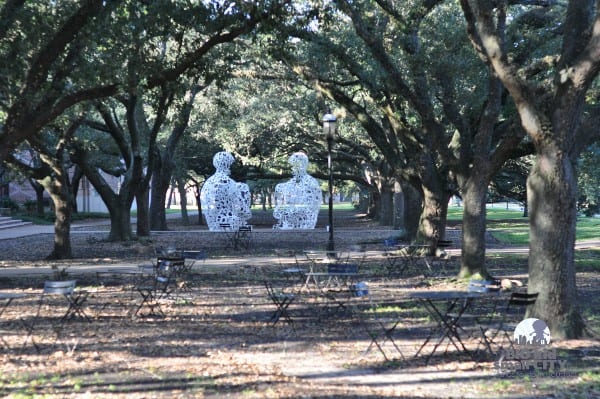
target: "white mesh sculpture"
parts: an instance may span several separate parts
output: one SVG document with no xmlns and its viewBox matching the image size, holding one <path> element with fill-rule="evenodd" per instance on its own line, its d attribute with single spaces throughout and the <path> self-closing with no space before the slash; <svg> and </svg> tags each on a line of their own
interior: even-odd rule
<svg viewBox="0 0 600 399">
<path fill-rule="evenodd" d="M 273 215 L 279 222 L 272 227 L 278 229 L 314 229 L 322 199 L 322 194 L 318 180 L 307 174 L 308 162 L 308 156 L 300 151 L 291 155 L 288 160 L 291 166 L 294 177 L 286 182 L 278 184 L 275 189 L 275 196 L 276 206 Z"/>
<path fill-rule="evenodd" d="M 231 229 L 236 230 L 247 224 L 247 220 L 251 218 L 250 203 L 250 194 L 249 187 L 244 183 L 236 182 L 229 177 L 230 173 L 230 168 L 235 159 L 230 153 L 222 151 L 215 154 L 213 158 L 213 164 L 217 171 L 205 181 L 201 191 L 201 199 L 203 214 L 206 220 L 209 230 L 213 231 L 226 230 Z"/>
</svg>

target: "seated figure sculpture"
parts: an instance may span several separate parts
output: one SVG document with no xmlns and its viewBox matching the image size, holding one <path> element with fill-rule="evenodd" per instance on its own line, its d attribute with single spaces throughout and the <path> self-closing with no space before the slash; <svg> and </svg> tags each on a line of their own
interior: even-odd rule
<svg viewBox="0 0 600 399">
<path fill-rule="evenodd" d="M 318 181 L 307 173 L 308 163 L 308 156 L 300 151 L 291 155 L 288 160 L 291 166 L 294 177 L 286 182 L 278 184 L 275 189 L 275 196 L 276 206 L 273 215 L 279 222 L 272 227 L 278 229 L 314 229 L 322 200 L 322 193 Z"/>
<path fill-rule="evenodd" d="M 245 183 L 235 182 L 230 176 L 230 168 L 234 161 L 233 156 L 227 152 L 223 151 L 215 154 L 213 158 L 213 164 L 217 171 L 205 181 L 201 191 L 201 195 L 202 211 L 210 231 L 230 230 L 238 230 L 239 227 L 247 225 L 247 220 L 251 218 L 250 203 L 250 192 L 248 187 Z"/>
</svg>

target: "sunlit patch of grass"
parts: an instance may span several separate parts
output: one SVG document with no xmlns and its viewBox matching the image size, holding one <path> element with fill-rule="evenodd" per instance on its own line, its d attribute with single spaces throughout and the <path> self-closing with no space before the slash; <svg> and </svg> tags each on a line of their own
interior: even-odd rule
<svg viewBox="0 0 600 399">
<path fill-rule="evenodd" d="M 381 319 L 390 318 L 410 319 L 414 322 L 430 322 L 432 321 L 429 313 L 415 301 L 405 302 L 406 306 L 386 305 L 373 307 L 368 309 L 367 313 Z"/>
<path fill-rule="evenodd" d="M 596 218 L 579 218 L 577 224 L 577 239 L 579 240 L 600 239 L 600 219 Z"/>
<path fill-rule="evenodd" d="M 517 229 L 507 229 L 505 230 L 501 229 L 490 229 L 489 231 L 494 238 L 500 242 L 507 245 L 521 246 L 522 245 L 528 245 L 529 241 L 529 231 L 524 231 Z"/>
<path fill-rule="evenodd" d="M 519 210 L 510 209 L 494 208 L 487 208 L 486 212 L 486 216 L 487 220 L 501 220 L 505 219 L 516 220 L 522 219 L 527 223 L 527 219 L 523 217 L 523 212 Z M 452 206 L 448 208 L 448 212 L 447 216 L 448 220 L 462 220 L 463 214 L 463 207 Z"/>
<path fill-rule="evenodd" d="M 488 209 L 487 224 L 487 229 L 495 239 L 506 245 L 528 245 L 529 241 L 529 225 L 527 219 L 518 220 L 514 218 L 514 211 L 510 211 L 492 210 Z M 600 220 L 596 218 L 582 218 L 577 220 L 576 235 L 576 240 L 581 240 L 600 239 Z"/>
</svg>

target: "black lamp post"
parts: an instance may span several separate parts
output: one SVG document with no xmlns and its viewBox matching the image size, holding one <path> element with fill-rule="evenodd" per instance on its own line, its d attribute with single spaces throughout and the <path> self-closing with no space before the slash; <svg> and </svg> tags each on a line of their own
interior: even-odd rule
<svg viewBox="0 0 600 399">
<path fill-rule="evenodd" d="M 323 132 L 327 140 L 328 156 L 328 167 L 329 179 L 328 183 L 329 199 L 329 227 L 329 237 L 327 247 L 327 251 L 335 251 L 334 236 L 333 213 L 333 180 L 332 157 L 332 148 L 336 126 L 336 117 L 330 113 L 326 113 L 323 118 Z"/>
</svg>

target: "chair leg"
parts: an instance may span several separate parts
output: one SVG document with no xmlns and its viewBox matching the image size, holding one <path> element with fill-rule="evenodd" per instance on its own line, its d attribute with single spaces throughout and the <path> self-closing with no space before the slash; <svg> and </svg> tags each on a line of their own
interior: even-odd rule
<svg viewBox="0 0 600 399">
<path fill-rule="evenodd" d="M 24 319 L 20 319 L 20 321 L 23 326 L 27 332 L 27 334 L 20 349 L 23 351 L 30 340 L 37 353 L 39 353 L 40 349 L 39 345 L 35 342 L 34 335 L 35 324 L 35 320 L 28 322 Z"/>
<path fill-rule="evenodd" d="M 65 314 L 62 319 L 64 321 L 68 319 L 72 319 L 76 317 L 79 317 L 86 320 L 86 321 L 91 323 L 91 320 L 84 310 L 84 306 L 87 301 L 87 294 L 81 294 L 77 296 L 66 296 L 69 303 L 69 306 Z"/>
<path fill-rule="evenodd" d="M 387 341 L 390 341 L 395 350 L 400 354 L 402 360 L 405 360 L 405 357 L 393 338 L 393 334 L 396 328 L 400 321 L 394 321 L 390 327 L 386 327 L 384 323 L 378 320 L 376 323 L 377 325 L 377 331 L 370 330 L 365 323 L 364 327 L 367 333 L 371 339 L 371 341 L 368 347 L 365 351 L 365 354 L 371 350 L 373 346 L 377 347 L 384 357 L 386 361 L 390 361 L 384 349 L 384 346 Z"/>
<path fill-rule="evenodd" d="M 274 326 L 279 320 L 282 316 L 285 321 L 292 325 L 293 321 L 291 318 L 287 309 L 290 304 L 292 303 L 293 299 L 292 297 L 285 297 L 282 299 L 272 298 L 276 306 L 277 306 L 277 310 L 272 315 L 270 320 Z"/>
<path fill-rule="evenodd" d="M 148 316 L 158 316 L 165 317 L 164 313 L 161 308 L 158 299 L 159 299 L 155 293 L 153 287 L 138 287 L 138 291 L 142 297 L 142 300 L 139 304 L 136 309 L 133 313 L 133 317 L 137 317 L 144 307 L 149 309 Z M 158 309 L 158 312 L 154 311 Z"/>
</svg>

